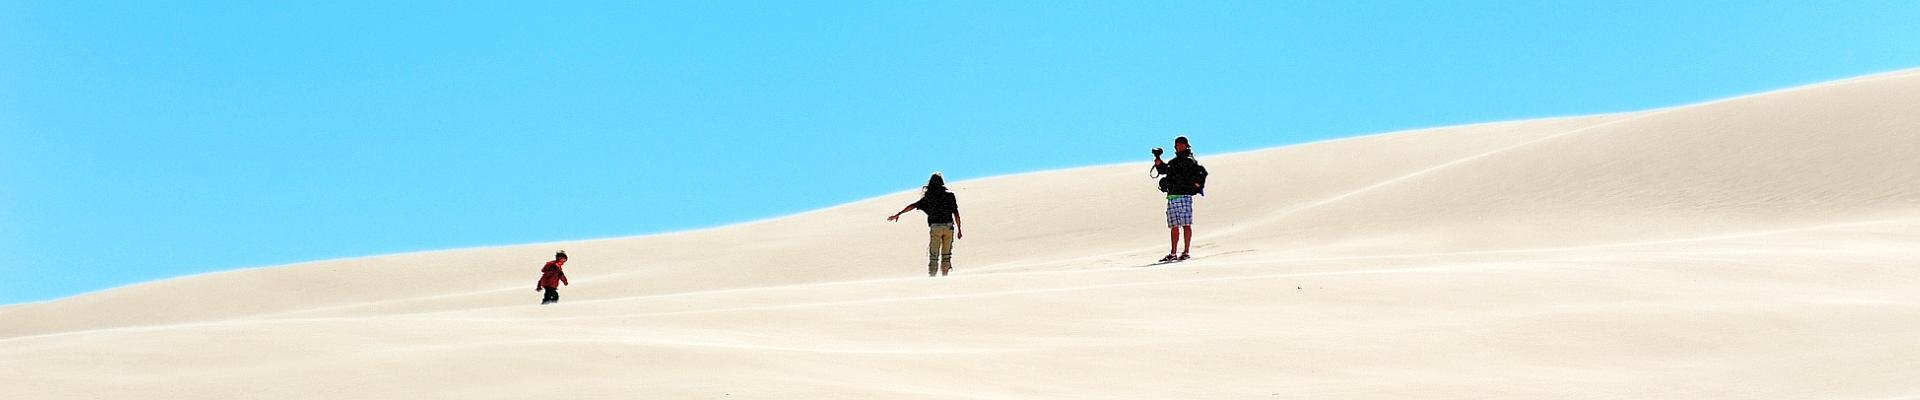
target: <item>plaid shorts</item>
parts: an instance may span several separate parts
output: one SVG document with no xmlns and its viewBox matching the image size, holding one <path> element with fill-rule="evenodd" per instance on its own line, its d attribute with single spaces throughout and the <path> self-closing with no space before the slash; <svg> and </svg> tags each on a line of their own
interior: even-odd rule
<svg viewBox="0 0 1920 400">
<path fill-rule="evenodd" d="M 1168 200 L 1167 211 L 1167 223 L 1169 227 L 1189 226 L 1192 225 L 1192 196 L 1180 195 L 1182 196 L 1170 196 Z"/>
</svg>

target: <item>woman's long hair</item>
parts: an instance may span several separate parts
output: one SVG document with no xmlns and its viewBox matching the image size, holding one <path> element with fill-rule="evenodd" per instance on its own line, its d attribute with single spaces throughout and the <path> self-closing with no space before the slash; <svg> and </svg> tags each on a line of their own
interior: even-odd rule
<svg viewBox="0 0 1920 400">
<path fill-rule="evenodd" d="M 935 171 L 930 177 L 926 185 L 922 189 L 923 195 L 929 193 L 945 192 L 947 189 L 944 185 L 944 180 L 941 173 Z"/>
</svg>

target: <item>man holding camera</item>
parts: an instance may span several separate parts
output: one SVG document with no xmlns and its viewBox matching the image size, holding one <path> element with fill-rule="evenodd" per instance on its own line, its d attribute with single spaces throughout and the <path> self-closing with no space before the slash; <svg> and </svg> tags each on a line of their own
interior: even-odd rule
<svg viewBox="0 0 1920 400">
<path fill-rule="evenodd" d="M 1167 222 L 1170 232 L 1170 252 L 1159 262 L 1175 262 L 1189 259 L 1192 235 L 1192 196 L 1203 193 L 1207 172 L 1194 158 L 1186 136 L 1179 136 L 1174 140 L 1175 156 L 1171 161 L 1162 161 L 1163 148 L 1151 149 L 1154 156 L 1154 171 L 1161 176 L 1159 189 L 1167 194 Z M 1180 248 L 1183 235 L 1185 239 L 1185 249 Z"/>
</svg>

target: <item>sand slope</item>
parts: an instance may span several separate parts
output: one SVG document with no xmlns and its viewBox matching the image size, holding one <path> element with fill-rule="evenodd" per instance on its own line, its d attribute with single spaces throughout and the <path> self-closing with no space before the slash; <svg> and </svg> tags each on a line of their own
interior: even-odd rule
<svg viewBox="0 0 1920 400">
<path fill-rule="evenodd" d="M 1200 156 L 1215 176 L 1197 206 L 1200 259 L 1172 266 L 1141 267 L 1164 251 L 1161 203 L 1141 164 L 1093 167 L 955 182 L 969 229 L 957 246 L 957 276 L 924 278 L 924 227 L 917 222 L 885 223 L 882 218 L 914 197 L 906 192 L 770 221 L 658 236 L 370 257 L 185 277 L 0 310 L 0 383 L 9 398 L 792 398 L 1851 398 L 1920 397 L 1920 174 L 1920 71 L 1902 71 L 1681 107 L 1630 113 L 1427 129 L 1241 153 Z M 576 254 L 560 306 L 535 306 L 534 272 L 550 249 Z"/>
</svg>

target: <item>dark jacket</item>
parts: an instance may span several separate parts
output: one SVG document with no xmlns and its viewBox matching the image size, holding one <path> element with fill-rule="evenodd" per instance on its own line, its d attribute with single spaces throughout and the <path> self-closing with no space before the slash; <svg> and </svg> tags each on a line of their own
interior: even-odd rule
<svg viewBox="0 0 1920 400">
<path fill-rule="evenodd" d="M 958 212 L 957 200 L 953 193 L 947 191 L 943 188 L 929 189 L 920 199 L 911 205 L 927 214 L 928 225 L 954 222 L 953 214 Z"/>
<path fill-rule="evenodd" d="M 1206 173 L 1189 152 L 1179 154 L 1171 160 L 1155 166 L 1156 170 L 1162 175 L 1162 189 L 1170 195 L 1195 195 L 1201 193 Z"/>
</svg>

